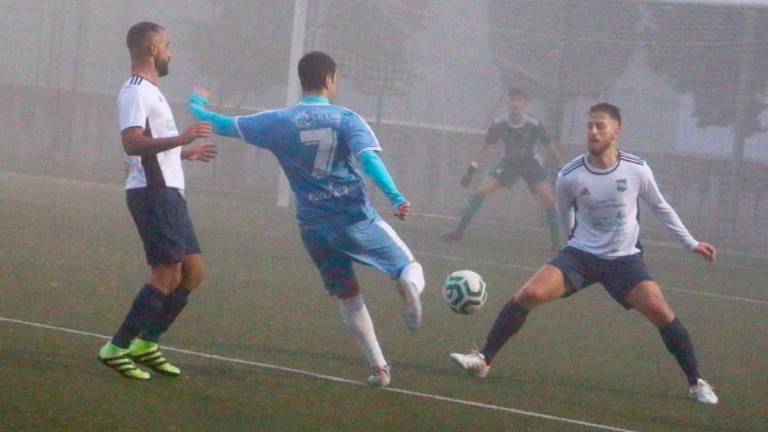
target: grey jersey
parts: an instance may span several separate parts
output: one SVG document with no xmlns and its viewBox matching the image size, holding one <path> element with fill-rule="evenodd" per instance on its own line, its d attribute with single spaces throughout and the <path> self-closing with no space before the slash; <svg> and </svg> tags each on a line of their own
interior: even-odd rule
<svg viewBox="0 0 768 432">
<path fill-rule="evenodd" d="M 618 164 L 606 170 L 599 170 L 589 165 L 586 155 L 582 155 L 563 167 L 558 175 L 557 184 L 557 204 L 561 226 L 569 228 L 572 235 L 567 245 L 601 257 L 610 259 L 640 253 L 638 243 L 640 228 L 638 220 L 638 202 L 641 197 L 653 212 L 687 249 L 693 250 L 698 243 L 690 234 L 672 207 L 668 204 L 659 190 L 650 167 L 639 157 L 620 151 Z"/>
</svg>

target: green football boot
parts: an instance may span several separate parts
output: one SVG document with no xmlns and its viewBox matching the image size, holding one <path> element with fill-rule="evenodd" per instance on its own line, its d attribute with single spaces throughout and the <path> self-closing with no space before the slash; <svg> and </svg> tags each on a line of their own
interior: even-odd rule
<svg viewBox="0 0 768 432">
<path fill-rule="evenodd" d="M 128 356 L 136 363 L 150 368 L 157 372 L 170 377 L 176 377 L 180 375 L 182 370 L 168 361 L 160 350 L 158 344 L 156 343 L 137 338 L 132 342 Z"/>
<path fill-rule="evenodd" d="M 128 355 L 129 350 L 118 347 L 111 343 L 111 340 L 101 348 L 98 354 L 98 358 L 103 364 L 119 373 L 124 377 L 137 380 L 148 380 L 152 377 L 149 373 L 139 368 L 133 360 Z"/>
</svg>

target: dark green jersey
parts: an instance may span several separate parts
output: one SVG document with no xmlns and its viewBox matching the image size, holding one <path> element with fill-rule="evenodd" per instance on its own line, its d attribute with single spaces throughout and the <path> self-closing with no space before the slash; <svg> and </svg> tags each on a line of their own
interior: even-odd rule
<svg viewBox="0 0 768 432">
<path fill-rule="evenodd" d="M 533 159 L 535 155 L 534 148 L 537 145 L 549 145 L 550 139 L 541 122 L 533 117 L 526 115 L 523 123 L 519 125 L 513 125 L 511 119 L 511 115 L 506 115 L 495 120 L 489 128 L 485 137 L 485 141 L 486 145 L 491 145 L 501 141 L 505 144 L 504 159 L 519 160 Z"/>
</svg>

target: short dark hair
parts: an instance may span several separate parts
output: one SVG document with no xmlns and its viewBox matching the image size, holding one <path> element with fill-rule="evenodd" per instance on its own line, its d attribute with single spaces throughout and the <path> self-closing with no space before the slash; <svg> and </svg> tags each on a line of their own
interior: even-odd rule
<svg viewBox="0 0 768 432">
<path fill-rule="evenodd" d="M 318 51 L 313 51 L 304 55 L 299 62 L 298 67 L 298 72 L 302 88 L 305 91 L 321 90 L 325 88 L 326 78 L 335 74 L 336 70 L 336 63 L 328 54 Z"/>
<path fill-rule="evenodd" d="M 507 94 L 509 99 L 521 98 L 527 101 L 529 100 L 529 98 L 528 93 L 524 90 L 520 88 L 514 87 L 513 87 L 508 90 L 508 94 Z"/>
<path fill-rule="evenodd" d="M 606 102 L 602 102 L 594 105 L 589 108 L 589 113 L 603 113 L 616 120 L 621 125 L 622 121 L 620 109 L 616 106 Z"/>
<path fill-rule="evenodd" d="M 140 22 L 132 26 L 129 30 L 126 37 L 126 41 L 128 48 L 131 53 L 132 57 L 138 57 L 142 55 L 142 50 L 146 43 L 147 38 L 152 34 L 160 32 L 164 28 L 156 23 L 144 21 L 145 22 Z"/>
</svg>

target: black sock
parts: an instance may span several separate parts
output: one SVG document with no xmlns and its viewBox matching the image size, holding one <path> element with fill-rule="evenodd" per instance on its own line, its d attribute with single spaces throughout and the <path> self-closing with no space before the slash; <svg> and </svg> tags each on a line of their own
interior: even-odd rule
<svg viewBox="0 0 768 432">
<path fill-rule="evenodd" d="M 659 328 L 661 336 L 669 352 L 673 354 L 687 378 L 690 385 L 695 384 L 700 377 L 698 370 L 697 360 L 694 351 L 691 339 L 686 329 L 677 317 L 672 322 Z"/>
<path fill-rule="evenodd" d="M 150 284 L 145 284 L 136 296 L 130 309 L 125 317 L 123 322 L 112 340 L 113 344 L 121 348 L 129 348 L 131 341 L 144 329 L 149 325 L 155 325 L 159 324 L 161 320 L 165 295 Z"/>
<path fill-rule="evenodd" d="M 487 337 L 486 344 L 482 351 L 487 363 L 490 363 L 493 358 L 511 336 L 515 334 L 522 326 L 526 320 L 529 311 L 514 301 L 511 301 L 503 307 Z"/>
<path fill-rule="evenodd" d="M 145 340 L 157 343 L 161 335 L 170 327 L 187 303 L 190 292 L 182 288 L 177 288 L 173 293 L 165 297 L 163 306 L 162 319 L 159 325 L 155 326 L 151 325 L 146 328 L 141 337 Z"/>
</svg>

